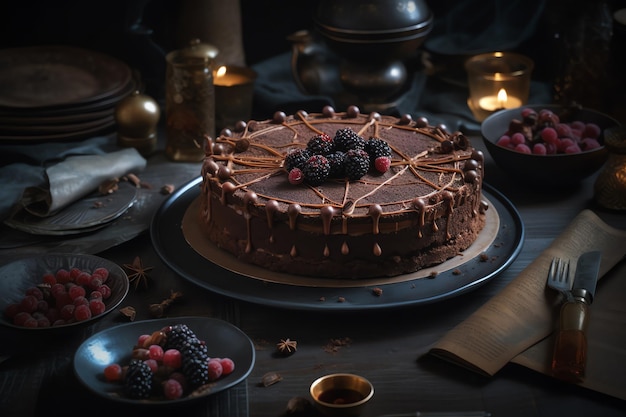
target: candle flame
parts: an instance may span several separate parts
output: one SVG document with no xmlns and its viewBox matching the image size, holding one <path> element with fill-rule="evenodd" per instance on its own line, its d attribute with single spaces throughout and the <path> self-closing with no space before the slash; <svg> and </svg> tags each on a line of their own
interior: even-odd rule
<svg viewBox="0 0 626 417">
<path fill-rule="evenodd" d="M 497 98 L 498 104 L 500 108 L 505 108 L 505 106 L 508 100 L 508 97 L 505 89 L 503 88 L 502 88 L 498 91 Z"/>
<path fill-rule="evenodd" d="M 227 71 L 227 70 L 226 66 L 220 66 L 216 72 L 216 77 L 221 77 L 225 75 Z"/>
</svg>

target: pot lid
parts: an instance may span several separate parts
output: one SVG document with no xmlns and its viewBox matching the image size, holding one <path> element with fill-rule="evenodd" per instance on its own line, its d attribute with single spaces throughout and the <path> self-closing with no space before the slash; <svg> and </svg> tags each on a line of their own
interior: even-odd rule
<svg viewBox="0 0 626 417">
<path fill-rule="evenodd" d="M 431 31 L 433 20 L 433 15 L 427 4 L 422 0 L 322 0 L 318 7 L 315 20 L 320 29 L 328 33 L 354 38 L 361 36 L 383 38 L 388 37 L 393 38 L 399 36 L 405 37 L 415 35 L 422 35 Z"/>
</svg>

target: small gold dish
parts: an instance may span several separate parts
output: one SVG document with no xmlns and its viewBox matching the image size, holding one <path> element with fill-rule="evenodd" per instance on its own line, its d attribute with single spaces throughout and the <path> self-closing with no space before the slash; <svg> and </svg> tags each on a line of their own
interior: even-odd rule
<svg viewBox="0 0 626 417">
<path fill-rule="evenodd" d="M 360 415 L 367 402 L 373 397 L 374 391 L 373 385 L 366 379 L 358 375 L 343 373 L 337 373 L 320 377 L 311 384 L 310 389 L 310 394 L 313 399 L 315 405 L 320 412 L 329 417 L 356 417 Z"/>
</svg>

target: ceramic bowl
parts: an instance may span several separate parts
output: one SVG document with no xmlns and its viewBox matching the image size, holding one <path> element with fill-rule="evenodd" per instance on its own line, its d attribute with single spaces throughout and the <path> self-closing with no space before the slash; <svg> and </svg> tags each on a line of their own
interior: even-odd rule
<svg viewBox="0 0 626 417">
<path fill-rule="evenodd" d="M 170 405 L 175 407 L 199 400 L 229 389 L 245 380 L 252 371 L 255 361 L 254 345 L 248 336 L 238 328 L 223 320 L 205 317 L 173 317 L 160 319 L 146 320 L 123 324 L 103 330 L 86 339 L 77 350 L 74 357 L 74 372 L 80 382 L 93 393 L 105 399 L 130 406 L 152 406 L 162 408 Z M 133 399 L 123 395 L 123 385 L 115 382 L 107 382 L 103 374 L 105 367 L 115 363 L 122 365 L 128 364 L 131 360 L 133 348 L 136 344 L 139 336 L 143 334 L 150 334 L 165 327 L 184 323 L 201 340 L 205 341 L 210 357 L 228 357 L 234 361 L 235 367 L 232 373 L 225 375 L 203 387 L 178 399 L 166 399 L 162 396 L 155 395 L 145 399 Z M 178 415 L 189 415 L 184 409 L 177 409 Z M 164 415 L 155 410 L 154 415 Z"/>
<path fill-rule="evenodd" d="M 603 131 L 607 128 L 618 126 L 619 122 L 607 115 L 598 111 L 584 108 L 566 108 L 556 105 L 529 105 L 518 108 L 503 110 L 495 113 L 484 120 L 481 126 L 482 137 L 486 147 L 498 167 L 520 184 L 532 187 L 563 187 L 576 185 L 600 169 L 608 157 L 608 152 L 604 146 L 592 150 L 569 154 L 538 155 L 521 153 L 509 148 L 505 148 L 496 144 L 499 138 L 508 131 L 510 122 L 514 119 L 522 120 L 521 112 L 523 108 L 531 108 L 538 112 L 543 109 L 550 110 L 559 116 L 562 122 L 580 121 L 597 124 Z M 599 141 L 603 144 L 603 134 Z"/>
<path fill-rule="evenodd" d="M 373 397 L 374 389 L 371 383 L 365 378 L 361 376 L 347 373 L 337 373 L 320 377 L 313 382 L 310 387 L 310 394 L 317 409 L 324 415 L 331 417 L 356 417 L 360 415 L 368 401 Z"/>
<path fill-rule="evenodd" d="M 121 267 L 114 263 L 98 256 L 83 254 L 48 254 L 16 260 L 0 267 L 0 313 L 0 324 L 26 331 L 50 331 L 70 328 L 97 320 L 112 311 L 123 301 L 129 290 L 129 281 L 127 275 Z M 55 274 L 61 269 L 69 270 L 75 268 L 84 271 L 92 272 L 101 267 L 110 271 L 105 283 L 111 290 L 110 296 L 104 299 L 105 307 L 104 312 L 82 321 L 68 321 L 61 324 L 42 327 L 26 327 L 15 323 L 6 315 L 10 305 L 21 302 L 28 290 L 43 284 L 43 274 L 51 273 Z M 52 297 L 49 300 L 48 307 L 54 307 Z"/>
</svg>

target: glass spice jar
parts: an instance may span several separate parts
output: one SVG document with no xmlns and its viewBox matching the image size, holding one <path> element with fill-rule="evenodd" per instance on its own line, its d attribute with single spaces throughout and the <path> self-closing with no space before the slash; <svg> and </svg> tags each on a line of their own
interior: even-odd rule
<svg viewBox="0 0 626 417">
<path fill-rule="evenodd" d="M 218 53 L 217 48 L 209 44 L 203 44 L 197 39 L 193 39 L 187 48 L 170 52 L 166 57 L 167 62 L 166 77 L 166 154 L 171 160 L 191 162 L 201 161 L 205 154 L 205 144 L 208 138 L 215 138 L 215 96 L 213 80 L 213 70 L 214 60 Z"/>
<path fill-rule="evenodd" d="M 616 210 L 626 210 L 626 127 L 619 126 L 614 128 L 606 129 L 604 135 L 604 142 L 609 154 L 607 161 L 598 176 L 594 185 L 594 198 L 599 205 L 605 208 Z"/>
</svg>

